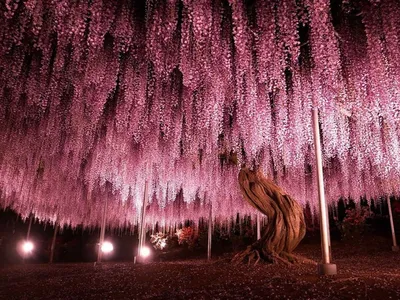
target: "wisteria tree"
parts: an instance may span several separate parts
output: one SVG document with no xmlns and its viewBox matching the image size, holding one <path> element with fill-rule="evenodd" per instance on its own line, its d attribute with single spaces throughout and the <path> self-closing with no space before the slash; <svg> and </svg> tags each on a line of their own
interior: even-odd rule
<svg viewBox="0 0 400 300">
<path fill-rule="evenodd" d="M 398 193 L 400 173 L 400 28 L 400 6 L 398 0 L 283 0 L 279 1 L 183 0 L 58 0 L 4 0 L 0 5 L 0 205 L 14 209 L 25 216 L 33 212 L 37 217 L 75 225 L 91 226 L 100 224 L 102 209 L 107 198 L 109 225 L 115 227 L 136 223 L 140 215 L 145 180 L 149 182 L 150 200 L 146 220 L 148 224 L 158 221 L 165 226 L 188 219 L 195 220 L 209 215 L 208 204 L 212 204 L 214 220 L 228 220 L 237 213 L 252 214 L 256 211 L 243 200 L 236 177 L 242 164 L 253 170 L 260 169 L 303 205 L 316 199 L 316 170 L 312 148 L 311 107 L 319 108 L 327 200 L 332 201 L 340 197 L 371 198 Z M 237 153 L 238 165 L 221 165 L 220 152 Z M 341 113 L 342 108 L 350 112 L 350 117 Z"/>
<path fill-rule="evenodd" d="M 306 233 L 306 226 L 304 218 L 303 209 L 299 204 L 270 180 L 266 179 L 260 171 L 252 171 L 244 167 L 239 174 L 239 181 L 242 193 L 245 199 L 254 207 L 262 213 L 268 218 L 268 223 L 261 238 L 251 245 L 244 251 L 237 254 L 233 259 L 234 262 L 242 262 L 246 260 L 250 263 L 254 259 L 256 264 L 261 258 L 265 261 L 272 262 L 282 261 L 286 263 L 297 261 L 296 257 L 291 252 L 296 248 Z"/>
</svg>

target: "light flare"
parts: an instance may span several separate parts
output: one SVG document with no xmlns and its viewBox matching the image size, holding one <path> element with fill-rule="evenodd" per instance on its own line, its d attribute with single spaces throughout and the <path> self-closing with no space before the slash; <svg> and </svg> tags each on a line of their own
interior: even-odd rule
<svg viewBox="0 0 400 300">
<path fill-rule="evenodd" d="M 141 248 L 140 251 L 140 255 L 142 258 L 146 258 L 150 256 L 151 252 L 150 248 L 146 246 L 145 246 Z"/>
<path fill-rule="evenodd" d="M 101 246 L 101 251 L 106 254 L 111 253 L 114 249 L 113 244 L 111 242 L 105 241 Z"/>
<path fill-rule="evenodd" d="M 29 254 L 32 253 L 32 252 L 34 248 L 34 244 L 30 241 L 25 241 L 22 246 L 22 249 L 25 254 Z"/>
</svg>

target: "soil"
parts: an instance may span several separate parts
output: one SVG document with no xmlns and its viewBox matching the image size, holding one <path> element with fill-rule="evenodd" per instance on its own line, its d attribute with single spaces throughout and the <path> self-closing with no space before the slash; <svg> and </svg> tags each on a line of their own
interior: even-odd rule
<svg viewBox="0 0 400 300">
<path fill-rule="evenodd" d="M 332 245 L 333 261 L 338 266 L 338 276 L 317 276 L 317 265 L 311 261 L 293 266 L 260 264 L 256 265 L 233 265 L 229 261 L 233 254 L 214 259 L 209 262 L 200 259 L 163 262 L 149 262 L 145 264 L 121 263 L 108 262 L 95 266 L 91 263 L 63 264 L 30 264 L 9 266 L 0 269 L 0 299 L 400 299 L 400 253 L 390 251 L 390 240 L 381 242 L 345 243 L 341 242 Z M 295 253 L 310 260 L 317 262 L 321 259 L 319 244 L 314 242 L 310 244 L 302 243 Z"/>
</svg>

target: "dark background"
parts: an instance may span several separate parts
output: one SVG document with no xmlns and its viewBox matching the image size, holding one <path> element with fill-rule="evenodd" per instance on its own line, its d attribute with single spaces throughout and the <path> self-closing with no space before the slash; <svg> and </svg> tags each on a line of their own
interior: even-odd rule
<svg viewBox="0 0 400 300">
<path fill-rule="evenodd" d="M 54 232 L 54 225 L 46 222 L 40 222 L 34 218 L 31 226 L 30 239 L 35 245 L 34 253 L 23 259 L 17 250 L 20 242 L 26 239 L 30 219 L 23 220 L 17 213 L 10 209 L 2 209 L 0 213 L 0 266 L 23 263 L 45 263 L 49 261 L 51 244 Z M 84 228 L 80 227 L 74 228 L 66 226 L 59 229 L 57 236 L 54 255 L 54 262 L 94 262 L 97 258 L 97 252 L 100 230 L 99 228 Z M 256 238 L 255 222 L 250 222 L 250 217 L 241 218 L 238 217 L 233 221 L 229 234 L 222 234 L 223 230 L 216 225 L 214 229 L 212 251 L 214 257 L 237 251 L 252 243 Z M 367 219 L 363 225 L 363 232 L 353 239 L 367 240 L 376 237 L 384 237 L 390 240 L 391 232 L 388 214 L 387 201 L 361 201 L 361 205 L 370 209 L 372 213 L 371 217 Z M 104 261 L 133 261 L 138 244 L 137 225 L 133 228 L 121 228 L 113 230 L 107 229 L 105 239 L 113 243 L 114 251 L 110 254 L 104 257 Z M 199 236 L 195 246 L 179 245 L 174 234 L 170 235 L 169 246 L 163 253 L 152 250 L 158 260 L 161 256 L 165 259 L 199 257 L 205 258 L 207 251 L 207 221 L 202 221 L 199 228 Z M 338 222 L 342 222 L 346 215 L 346 210 L 356 207 L 355 202 L 339 200 L 335 214 L 330 209 L 330 220 L 331 240 L 340 242 L 343 238 L 343 234 L 338 227 Z M 320 231 L 317 217 L 312 218 L 305 208 L 305 215 L 307 226 L 307 233 L 302 243 L 319 243 Z M 392 198 L 392 204 L 395 224 L 398 234 L 400 231 L 400 202 Z M 190 226 L 191 222 L 187 221 L 186 223 L 177 225 L 178 228 Z M 149 231 L 146 239 L 148 244 L 151 248 L 150 239 L 151 230 Z M 159 231 L 156 225 L 155 232 Z"/>
</svg>

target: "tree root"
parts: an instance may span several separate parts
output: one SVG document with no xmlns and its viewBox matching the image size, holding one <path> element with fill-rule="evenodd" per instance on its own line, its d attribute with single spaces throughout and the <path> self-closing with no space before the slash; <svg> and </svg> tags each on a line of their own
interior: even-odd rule
<svg viewBox="0 0 400 300">
<path fill-rule="evenodd" d="M 268 263 L 283 263 L 289 266 L 294 260 L 288 260 L 289 255 L 282 257 L 276 253 L 272 252 L 267 252 L 261 248 L 261 250 L 251 247 L 253 246 L 248 246 L 245 250 L 238 253 L 233 257 L 232 262 L 235 264 L 239 264 L 243 263 L 247 261 L 247 265 L 251 265 L 254 260 L 254 266 L 258 264 L 261 260 Z"/>
<path fill-rule="evenodd" d="M 251 261 L 255 259 L 256 256 L 257 258 L 257 260 L 255 264 L 260 260 L 260 254 L 258 251 L 258 250 L 252 248 L 252 246 L 248 246 L 244 251 L 238 253 L 233 257 L 232 262 L 236 264 L 239 264 L 245 262 L 246 260 L 248 261 L 248 265 L 250 265 Z"/>
<path fill-rule="evenodd" d="M 298 258 L 294 255 L 290 253 L 285 252 L 281 252 L 280 255 L 280 257 L 284 258 L 287 261 L 293 264 L 295 264 L 299 263 L 299 262 Z"/>
<path fill-rule="evenodd" d="M 295 255 L 291 253 L 282 252 L 279 254 L 275 252 L 271 251 L 267 251 L 264 249 L 257 249 L 249 245 L 245 250 L 238 253 L 232 258 L 232 263 L 236 264 L 236 265 L 247 262 L 247 265 L 251 265 L 253 261 L 255 267 L 260 261 L 271 264 L 282 264 L 290 266 L 296 264 L 311 264 L 315 265 L 318 263 L 313 260 L 303 257 L 304 256 Z"/>
</svg>

